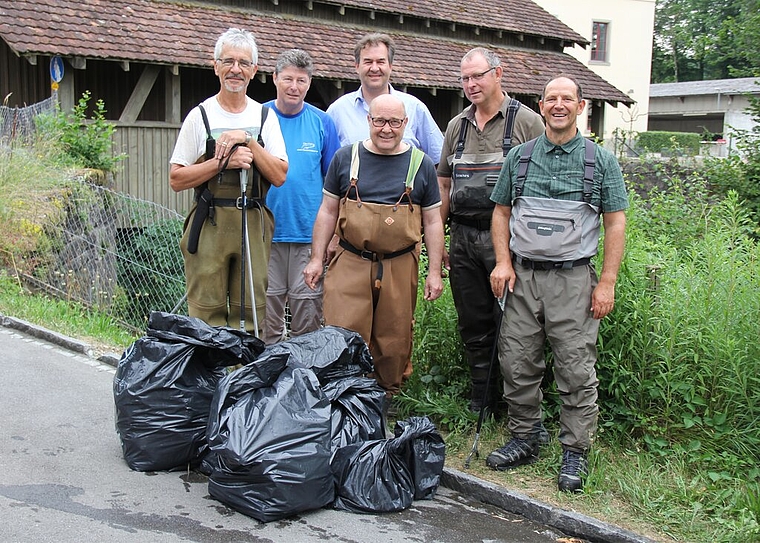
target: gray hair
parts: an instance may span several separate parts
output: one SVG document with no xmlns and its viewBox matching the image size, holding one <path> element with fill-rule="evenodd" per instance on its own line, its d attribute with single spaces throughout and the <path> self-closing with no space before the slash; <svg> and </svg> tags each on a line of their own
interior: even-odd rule
<svg viewBox="0 0 760 543">
<path fill-rule="evenodd" d="M 382 33 L 371 33 L 363 36 L 356 44 L 354 50 L 355 63 L 359 64 L 361 56 L 361 51 L 368 46 L 376 46 L 382 44 L 386 46 L 388 53 L 388 60 L 389 64 L 393 63 L 395 52 L 395 45 L 392 39 L 389 35 Z"/>
<path fill-rule="evenodd" d="M 484 57 L 488 64 L 489 68 L 499 67 L 501 63 L 499 56 L 493 51 L 489 49 L 482 47 L 476 47 L 468 51 L 463 57 L 461 61 L 469 60 L 478 54 Z"/>
<path fill-rule="evenodd" d="M 293 67 L 297 69 L 305 70 L 307 73 L 309 78 L 311 78 L 313 73 L 313 60 L 309 53 L 300 49 L 295 48 L 282 52 L 278 57 L 274 73 L 278 74 L 283 70 L 289 67 Z"/>
<path fill-rule="evenodd" d="M 252 63 L 258 65 L 258 50 L 254 35 L 248 31 L 236 28 L 230 28 L 217 39 L 214 51 L 214 60 L 220 60 L 223 48 L 227 46 L 245 50 L 250 50 Z"/>
<path fill-rule="evenodd" d="M 545 84 L 543 88 L 541 96 L 541 100 L 543 100 L 545 95 L 547 86 L 554 81 L 561 78 L 565 78 L 570 80 L 576 87 L 576 91 L 577 99 L 579 102 L 583 100 L 583 93 L 582 88 L 580 84 L 575 77 L 565 74 L 561 73 L 550 78 Z"/>
</svg>

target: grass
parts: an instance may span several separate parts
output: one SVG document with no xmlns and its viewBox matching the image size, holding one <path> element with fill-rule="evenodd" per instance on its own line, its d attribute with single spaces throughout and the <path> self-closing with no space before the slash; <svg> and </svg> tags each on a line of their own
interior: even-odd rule
<svg viewBox="0 0 760 543">
<path fill-rule="evenodd" d="M 120 352 L 135 340 L 136 336 L 120 326 L 110 317 L 79 305 L 38 293 L 33 293 L 21 286 L 16 278 L 12 277 L 7 271 L 0 270 L 0 314 L 11 316 L 90 343 L 96 351 Z"/>
</svg>

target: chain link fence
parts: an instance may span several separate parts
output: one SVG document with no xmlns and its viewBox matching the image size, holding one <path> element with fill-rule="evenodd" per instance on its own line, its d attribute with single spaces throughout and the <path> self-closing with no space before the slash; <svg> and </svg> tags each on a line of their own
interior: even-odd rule
<svg viewBox="0 0 760 543">
<path fill-rule="evenodd" d="M 77 302 L 110 315 L 120 322 L 137 331 L 143 331 L 151 310 L 188 312 L 184 301 L 185 285 L 183 260 L 179 246 L 184 218 L 170 209 L 114 191 L 102 185 L 102 178 L 86 174 L 66 182 L 65 186 L 46 193 L 44 197 L 30 203 L 36 212 L 26 217 L 25 224 L 38 225 L 33 250 L 25 250 L 23 243 L 12 259 L 15 272 L 33 286 L 64 299 Z"/>
<path fill-rule="evenodd" d="M 56 112 L 56 98 L 51 98 L 24 108 L 0 107 L 0 186 L 4 187 L 0 199 L 0 217 L 4 223 L 4 239 L 0 240 L 0 263 L 17 275 L 28 286 L 105 313 L 138 332 L 144 330 L 151 310 L 187 312 L 183 260 L 179 246 L 184 218 L 171 209 L 112 190 L 112 177 L 96 170 L 82 170 L 53 183 L 30 183 L 12 194 L 8 194 L 7 183 L 18 185 L 20 172 L 37 164 L 36 154 L 44 151 L 37 148 L 36 117 Z M 55 178 L 60 172 L 34 170 L 38 177 Z"/>
<path fill-rule="evenodd" d="M 51 97 L 42 101 L 32 105 L 21 108 L 15 107 L 11 108 L 4 105 L 0 105 L 0 145 L 9 145 L 11 141 L 17 144 L 22 143 L 28 144 L 32 141 L 35 131 L 35 117 L 43 113 L 53 113 L 56 108 L 56 97 Z"/>
</svg>

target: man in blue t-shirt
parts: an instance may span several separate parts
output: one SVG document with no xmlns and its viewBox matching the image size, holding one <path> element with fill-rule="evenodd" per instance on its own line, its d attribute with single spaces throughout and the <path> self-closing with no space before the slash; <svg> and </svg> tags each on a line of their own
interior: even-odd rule
<svg viewBox="0 0 760 543">
<path fill-rule="evenodd" d="M 286 337 L 285 304 L 289 305 L 291 317 L 289 335 L 296 336 L 318 329 L 322 321 L 322 289 L 313 290 L 305 286 L 302 272 L 311 256 L 312 229 L 322 198 L 323 181 L 332 157 L 340 144 L 334 123 L 327 114 L 304 101 L 311 83 L 313 68 L 312 58 L 307 52 L 297 49 L 284 51 L 279 57 L 273 74 L 278 98 L 265 104 L 273 109 L 278 117 L 285 142 L 289 163 L 287 181 L 280 187 L 272 187 L 267 196 L 267 205 L 275 216 L 275 226 L 268 273 L 267 305 L 263 339 L 269 345 Z"/>
</svg>

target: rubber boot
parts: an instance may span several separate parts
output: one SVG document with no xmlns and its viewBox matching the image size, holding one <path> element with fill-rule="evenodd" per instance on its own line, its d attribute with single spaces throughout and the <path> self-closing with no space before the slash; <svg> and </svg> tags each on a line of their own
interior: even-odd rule
<svg viewBox="0 0 760 543">
<path fill-rule="evenodd" d="M 496 385 L 498 381 L 499 369 L 497 360 L 491 371 L 491 378 L 490 382 L 487 381 L 491 356 L 492 353 L 490 349 L 482 349 L 468 352 L 468 360 L 470 364 L 471 380 L 470 411 L 478 413 L 482 407 L 493 413 L 495 410 L 497 399 L 497 394 Z"/>
</svg>

